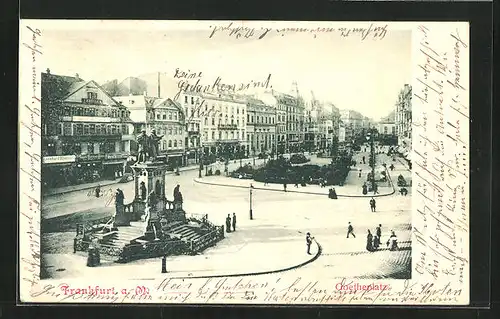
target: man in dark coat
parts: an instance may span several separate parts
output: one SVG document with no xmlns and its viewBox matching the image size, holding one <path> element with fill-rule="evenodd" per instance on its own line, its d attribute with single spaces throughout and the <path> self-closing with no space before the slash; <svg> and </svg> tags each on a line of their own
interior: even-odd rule
<svg viewBox="0 0 500 319">
<path fill-rule="evenodd" d="M 356 237 L 353 231 L 353 227 L 349 221 L 348 225 L 347 238 L 349 238 L 349 235 L 352 234 L 355 239 Z"/>
<path fill-rule="evenodd" d="M 311 237 L 311 234 L 308 232 L 306 235 L 307 254 L 311 255 L 310 250 L 310 249 L 313 239 L 314 241 L 314 237 Z"/>
<path fill-rule="evenodd" d="M 380 240 L 381 236 L 381 225 L 380 223 L 376 229 L 376 235 Z"/>
<path fill-rule="evenodd" d="M 236 216 L 234 212 L 233 211 L 232 223 L 233 231 L 236 231 Z"/>
<path fill-rule="evenodd" d="M 226 232 L 230 233 L 231 231 L 231 218 L 229 213 L 226 219 Z"/>
<path fill-rule="evenodd" d="M 376 211 L 376 202 L 374 198 L 372 197 L 369 203 L 370 203 L 371 211 L 374 212 Z"/>
</svg>

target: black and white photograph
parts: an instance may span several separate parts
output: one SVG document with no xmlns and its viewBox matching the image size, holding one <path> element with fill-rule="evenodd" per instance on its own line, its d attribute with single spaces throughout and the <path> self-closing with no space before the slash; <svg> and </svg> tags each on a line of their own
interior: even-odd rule
<svg viewBox="0 0 500 319">
<path fill-rule="evenodd" d="M 35 104 L 26 103 L 26 120 L 30 141 L 37 140 L 40 155 L 29 155 L 39 166 L 39 273 L 34 275 L 42 286 L 52 286 L 36 296 L 70 302 L 252 303 L 370 303 L 366 296 L 387 295 L 380 303 L 391 303 L 391 285 L 408 288 L 415 276 L 432 274 L 433 261 L 411 247 L 422 243 L 422 238 L 415 235 L 415 196 L 430 194 L 421 186 L 422 154 L 412 148 L 415 144 L 412 105 L 430 99 L 432 84 L 415 88 L 415 33 L 424 29 L 381 22 L 326 25 L 279 23 L 204 21 L 177 24 L 157 21 L 53 21 L 38 28 L 36 20 L 25 22 L 28 53 L 36 67 L 26 69 L 30 78 L 33 72 Z M 412 294 L 425 293 L 420 285 L 403 301 L 418 303 Z M 440 66 L 428 64 L 425 79 Z M 422 128 L 422 118 L 419 114 L 417 128 Z M 40 122 L 33 130 L 34 116 Z"/>
</svg>

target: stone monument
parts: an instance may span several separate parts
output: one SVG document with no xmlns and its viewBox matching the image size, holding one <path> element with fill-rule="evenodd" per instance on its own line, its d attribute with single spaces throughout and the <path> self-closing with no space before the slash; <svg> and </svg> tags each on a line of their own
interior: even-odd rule
<svg viewBox="0 0 500 319">
<path fill-rule="evenodd" d="M 167 200 L 165 192 L 167 165 L 157 159 L 159 149 L 158 145 L 163 136 L 157 136 L 154 129 L 149 136 L 145 135 L 144 129 L 137 138 L 139 146 L 139 154 L 137 162 L 131 166 L 134 172 L 134 187 L 133 212 L 131 219 L 135 221 L 143 220 L 146 222 L 145 229 L 145 233 L 146 237 L 156 239 L 161 238 L 161 223 L 177 220 L 185 220 L 185 214 L 182 209 L 182 205 L 174 207 L 174 203 Z"/>
</svg>

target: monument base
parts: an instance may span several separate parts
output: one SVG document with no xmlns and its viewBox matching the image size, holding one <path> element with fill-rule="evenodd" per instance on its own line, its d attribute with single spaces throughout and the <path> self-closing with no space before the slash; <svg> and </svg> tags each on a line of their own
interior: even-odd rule
<svg viewBox="0 0 500 319">
<path fill-rule="evenodd" d="M 130 222 L 132 219 L 131 213 L 125 211 L 124 206 L 125 205 L 119 205 L 121 206 L 116 206 L 116 211 L 114 223 L 115 226 L 130 226 Z"/>
</svg>

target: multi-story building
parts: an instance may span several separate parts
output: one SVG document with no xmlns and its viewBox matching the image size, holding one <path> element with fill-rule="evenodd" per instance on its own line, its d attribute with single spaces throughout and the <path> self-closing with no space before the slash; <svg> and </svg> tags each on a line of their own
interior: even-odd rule
<svg viewBox="0 0 500 319">
<path fill-rule="evenodd" d="M 351 142 L 362 133 L 364 126 L 365 121 L 365 117 L 360 114 L 359 112 L 351 110 L 340 110 L 340 117 L 341 125 L 339 121 L 339 129 L 343 128 L 345 131 L 345 142 Z"/>
<path fill-rule="evenodd" d="M 210 94 L 199 94 L 200 101 L 194 113 L 194 117 L 198 117 L 198 111 L 201 124 L 201 143 L 203 148 L 204 154 L 210 154 L 225 158 L 231 159 L 248 154 L 248 144 L 246 141 L 246 126 L 247 114 L 246 109 L 247 103 L 245 99 L 234 95 Z"/>
<path fill-rule="evenodd" d="M 320 105 L 318 101 L 314 100 L 304 108 L 304 149 L 309 151 L 313 151 L 320 147 L 321 142 L 320 122 L 322 106 Z"/>
<path fill-rule="evenodd" d="M 395 117 L 396 127 L 396 133 L 398 137 L 398 144 L 402 150 L 403 149 L 402 153 L 410 153 L 412 146 L 412 109 L 411 105 L 412 97 L 412 89 L 409 84 L 405 84 L 403 88 L 400 92 L 398 96 L 398 100 L 396 104 L 396 113 Z"/>
<path fill-rule="evenodd" d="M 202 117 L 203 119 L 209 113 L 208 108 L 208 104 L 205 103 L 203 97 L 199 94 L 195 92 L 186 92 L 179 95 L 176 101 L 182 108 L 185 115 L 186 147 L 186 155 L 189 163 L 197 163 L 201 156 L 202 149 L 201 134 Z"/>
<path fill-rule="evenodd" d="M 384 135 L 391 135 L 396 136 L 396 130 L 395 115 L 395 111 L 393 111 L 387 116 L 381 119 L 378 124 L 378 130 L 379 134 Z"/>
<path fill-rule="evenodd" d="M 141 130 L 145 130 L 149 134 L 154 128 L 157 135 L 164 135 L 159 145 L 159 154 L 158 158 L 175 167 L 183 166 L 187 164 L 186 139 L 187 132 L 185 130 L 185 115 L 180 105 L 168 98 L 149 97 L 145 94 L 139 95 L 118 96 L 114 97 L 120 104 L 126 106 L 130 113 L 130 117 L 134 124 L 135 132 L 137 135 Z M 137 145 L 134 143 L 132 151 L 137 153 Z"/>
<path fill-rule="evenodd" d="M 249 148 L 253 155 L 260 153 L 274 153 L 276 146 L 276 124 L 277 110 L 274 106 L 267 105 L 262 101 L 253 97 L 248 96 L 244 98 L 247 100 L 247 118 L 246 131 L 247 141 Z"/>
<path fill-rule="evenodd" d="M 41 75 L 42 105 L 42 179 L 47 187 L 57 187 L 88 182 L 92 182 L 104 179 L 113 179 L 123 175 L 130 152 L 130 142 L 134 140 L 132 123 L 130 117 L 130 112 L 116 101 L 93 80 L 85 81 L 77 75 L 74 77 L 51 74 L 49 69 Z"/>
<path fill-rule="evenodd" d="M 286 131 L 285 136 L 285 149 L 287 153 L 292 152 L 296 152 L 303 148 L 304 136 L 304 101 L 299 97 L 295 97 L 291 95 L 272 91 L 277 101 L 278 110 L 279 109 L 285 110 L 285 127 Z"/>
</svg>

